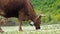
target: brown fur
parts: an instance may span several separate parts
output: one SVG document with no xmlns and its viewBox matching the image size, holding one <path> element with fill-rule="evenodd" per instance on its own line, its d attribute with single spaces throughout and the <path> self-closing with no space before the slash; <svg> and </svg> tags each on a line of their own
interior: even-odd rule
<svg viewBox="0 0 60 34">
<path fill-rule="evenodd" d="M 1 19 L 0 20 L 0 26 L 1 28 L 1 25 L 5 25 L 7 21 L 7 19 L 5 18 Z M 0 27 L 0 31 L 0 32 L 4 32 L 3 31 Z"/>
<path fill-rule="evenodd" d="M 6 18 L 2 18 L 4 19 L 0 19 L 0 25 L 2 25 L 6 24 L 7 20 Z"/>
<path fill-rule="evenodd" d="M 33 8 L 32 3 L 31 5 L 30 0 L 0 0 L 0 10 L 2 10 L 3 14 L 1 12 L 0 15 L 6 17 L 6 18 L 13 17 L 17 17 L 19 21 L 19 31 L 23 30 L 22 29 L 21 27 L 23 19 L 24 20 L 32 20 L 34 22 L 36 29 L 40 29 L 40 25 L 41 21 L 40 18 L 42 17 L 38 17 Z"/>
</svg>

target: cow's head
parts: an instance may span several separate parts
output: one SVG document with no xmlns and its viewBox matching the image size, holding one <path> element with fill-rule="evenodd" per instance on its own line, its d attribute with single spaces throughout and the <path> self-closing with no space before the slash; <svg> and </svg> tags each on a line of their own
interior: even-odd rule
<svg viewBox="0 0 60 34">
<path fill-rule="evenodd" d="M 39 17 L 38 15 L 35 19 L 35 23 L 34 24 L 36 28 L 36 29 L 40 29 L 41 19 L 41 14 Z"/>
</svg>

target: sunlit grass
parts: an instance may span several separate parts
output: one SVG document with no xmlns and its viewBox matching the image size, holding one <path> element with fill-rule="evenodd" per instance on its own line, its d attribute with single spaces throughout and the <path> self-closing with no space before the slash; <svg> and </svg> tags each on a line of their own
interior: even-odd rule
<svg viewBox="0 0 60 34">
<path fill-rule="evenodd" d="M 3 27 L 1 28 L 6 32 L 0 34 L 60 34 L 60 24 L 54 24 L 52 25 L 41 25 L 41 29 L 39 30 L 35 30 L 34 26 L 22 26 L 23 29 L 24 30 L 19 32 L 18 29 L 18 27 L 16 26 L 11 26 L 7 27 L 9 26 Z"/>
</svg>

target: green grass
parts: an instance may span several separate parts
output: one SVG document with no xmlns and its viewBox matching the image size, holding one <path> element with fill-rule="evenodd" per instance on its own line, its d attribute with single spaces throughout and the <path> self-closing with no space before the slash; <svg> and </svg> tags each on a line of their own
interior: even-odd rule
<svg viewBox="0 0 60 34">
<path fill-rule="evenodd" d="M 35 27 L 33 26 L 22 26 L 23 31 L 18 32 L 20 31 L 18 31 L 18 26 L 11 26 L 7 27 L 9 26 L 3 27 L 2 28 L 5 32 L 4 33 L 0 33 L 1 34 L 60 34 L 60 24 L 53 24 L 51 25 L 41 25 L 41 29 L 39 30 L 35 30 Z"/>
</svg>

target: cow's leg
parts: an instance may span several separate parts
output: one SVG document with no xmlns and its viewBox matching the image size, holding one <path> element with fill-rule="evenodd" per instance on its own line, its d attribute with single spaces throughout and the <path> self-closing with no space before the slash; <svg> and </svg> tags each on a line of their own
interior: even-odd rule
<svg viewBox="0 0 60 34">
<path fill-rule="evenodd" d="M 1 22 L 0 25 L 0 32 L 4 32 L 1 27 Z"/>
<path fill-rule="evenodd" d="M 7 18 L 4 18 L 0 20 L 0 32 L 5 32 L 1 29 L 1 25 L 5 25 L 7 22 Z"/>
<path fill-rule="evenodd" d="M 21 28 L 22 24 L 22 21 L 24 17 L 23 8 L 20 12 L 19 10 L 19 18 L 18 16 L 19 24 L 19 31 L 22 31 L 22 26 Z"/>
<path fill-rule="evenodd" d="M 0 26 L 0 32 L 4 32 L 1 28 Z"/>
<path fill-rule="evenodd" d="M 5 25 L 7 22 L 7 18 L 4 18 L 0 20 L 1 24 L 1 25 Z"/>
<path fill-rule="evenodd" d="M 19 20 L 19 31 L 22 31 L 22 26 L 21 28 L 22 22 L 23 21 L 19 18 L 18 22 Z"/>
<path fill-rule="evenodd" d="M 3 31 L 1 28 L 1 19 L 0 21 L 0 32 L 4 32 Z"/>
</svg>

